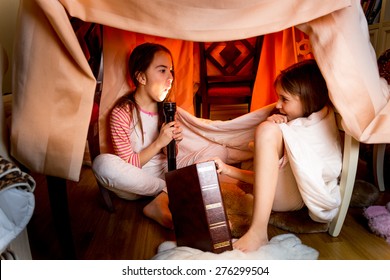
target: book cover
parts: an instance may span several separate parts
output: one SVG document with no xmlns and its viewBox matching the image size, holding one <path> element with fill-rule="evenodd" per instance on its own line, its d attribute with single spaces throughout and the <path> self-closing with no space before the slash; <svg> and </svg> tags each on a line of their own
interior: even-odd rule
<svg viewBox="0 0 390 280">
<path fill-rule="evenodd" d="M 166 180 L 169 199 L 169 206 L 172 216 L 177 244 L 179 246 L 186 246 L 215 253 L 220 253 L 228 250 L 232 250 L 231 235 L 228 219 L 226 214 L 215 164 L 213 160 L 192 165 L 179 169 L 168 172 L 165 176 Z"/>
</svg>

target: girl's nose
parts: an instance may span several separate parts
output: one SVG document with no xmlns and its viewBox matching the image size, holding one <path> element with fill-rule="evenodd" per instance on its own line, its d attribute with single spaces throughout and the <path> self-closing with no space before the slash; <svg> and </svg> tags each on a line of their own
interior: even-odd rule
<svg viewBox="0 0 390 280">
<path fill-rule="evenodd" d="M 282 107 L 282 103 L 280 99 L 279 98 L 276 104 L 276 108 L 279 109 Z"/>
<path fill-rule="evenodd" d="M 173 79 L 173 75 L 172 71 L 169 71 L 169 78 L 168 78 L 172 83 Z"/>
</svg>

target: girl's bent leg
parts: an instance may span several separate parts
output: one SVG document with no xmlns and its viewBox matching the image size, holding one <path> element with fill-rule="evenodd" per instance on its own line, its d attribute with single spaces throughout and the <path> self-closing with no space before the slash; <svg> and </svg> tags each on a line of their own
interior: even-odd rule
<svg viewBox="0 0 390 280">
<path fill-rule="evenodd" d="M 256 129 L 255 140 L 254 171 L 255 172 L 254 191 L 254 202 L 252 222 L 248 232 L 233 244 L 234 247 L 243 251 L 255 251 L 268 242 L 268 234 L 267 234 L 269 218 L 272 210 L 278 180 L 279 160 L 283 155 L 283 142 L 282 133 L 277 124 L 269 122 L 264 122 Z"/>
<path fill-rule="evenodd" d="M 131 200 L 137 199 L 143 196 L 155 196 L 161 192 L 166 185 L 164 180 L 150 175 L 143 170 L 124 161 L 118 156 L 111 154 L 99 154 L 92 163 L 92 169 L 96 178 L 103 186 L 117 194 L 123 198 Z"/>
</svg>

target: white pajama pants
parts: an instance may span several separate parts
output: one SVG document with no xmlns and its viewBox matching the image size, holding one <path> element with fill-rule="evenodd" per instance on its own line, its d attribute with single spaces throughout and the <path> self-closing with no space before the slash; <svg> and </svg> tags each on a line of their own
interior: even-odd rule
<svg viewBox="0 0 390 280">
<path fill-rule="evenodd" d="M 162 191 L 166 191 L 165 174 L 167 171 L 167 161 L 156 160 L 151 164 L 147 164 L 144 168 L 139 168 L 124 161 L 119 157 L 113 154 L 99 154 L 92 163 L 92 169 L 96 178 L 101 185 L 117 194 L 119 197 L 130 200 L 138 199 L 144 196 L 156 196 Z M 213 147 L 201 149 L 195 153 L 188 154 L 180 156 L 180 151 L 177 157 L 177 168 L 181 168 L 195 163 L 208 160 L 214 157 L 219 157 L 225 162 L 227 158 L 227 149 L 222 146 L 217 146 L 213 145 Z"/>
</svg>

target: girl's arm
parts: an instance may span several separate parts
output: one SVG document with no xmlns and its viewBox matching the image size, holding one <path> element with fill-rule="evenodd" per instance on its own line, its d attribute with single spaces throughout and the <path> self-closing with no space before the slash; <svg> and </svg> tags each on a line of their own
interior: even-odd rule
<svg viewBox="0 0 390 280">
<path fill-rule="evenodd" d="M 216 164 L 217 170 L 218 173 L 222 175 L 223 174 L 235 179 L 248 183 L 253 184 L 254 182 L 254 172 L 249 170 L 246 170 L 234 167 L 225 163 L 220 159 L 219 158 L 215 158 L 213 159 Z"/>
<path fill-rule="evenodd" d="M 174 126 L 174 130 L 173 139 L 175 140 L 175 144 L 176 154 L 177 156 L 179 152 L 179 146 L 178 148 L 179 143 L 183 140 L 182 132 L 182 128 L 180 127 L 180 123 L 176 121 L 175 122 Z M 165 155 L 167 155 L 167 146 L 164 146 L 162 150 Z"/>
<path fill-rule="evenodd" d="M 130 116 L 130 112 L 128 107 L 115 107 L 112 111 L 110 118 L 110 130 L 114 153 L 124 160 L 126 162 L 138 167 L 142 166 L 140 161 L 139 154 L 135 153 L 132 147 L 131 142 L 130 135 L 133 129 L 132 124 L 132 120 Z"/>
</svg>

